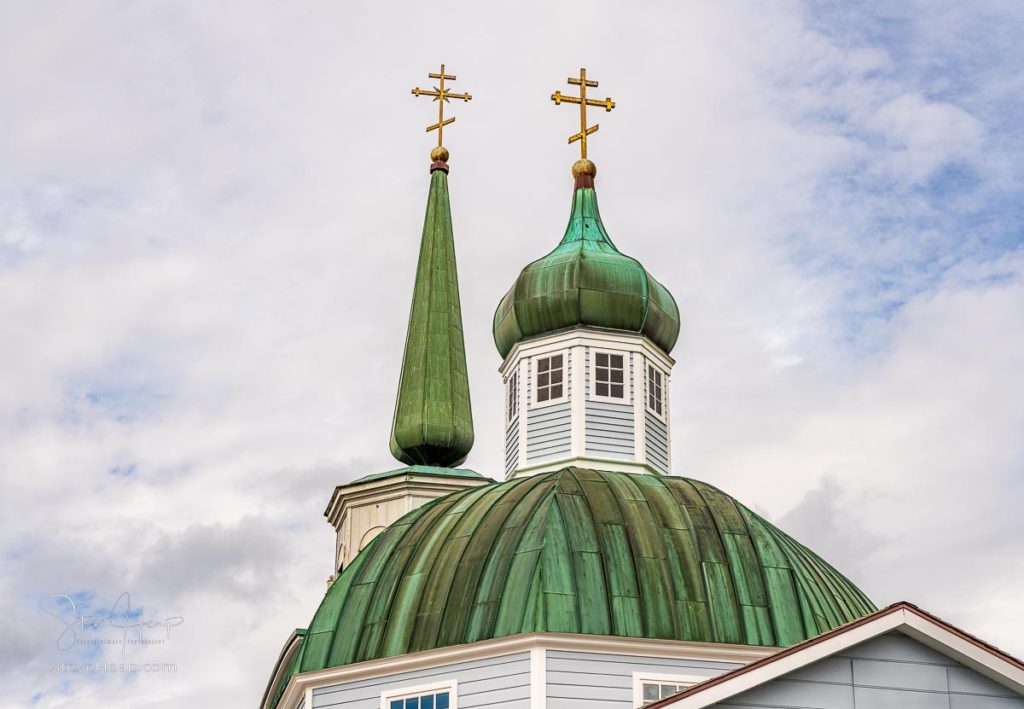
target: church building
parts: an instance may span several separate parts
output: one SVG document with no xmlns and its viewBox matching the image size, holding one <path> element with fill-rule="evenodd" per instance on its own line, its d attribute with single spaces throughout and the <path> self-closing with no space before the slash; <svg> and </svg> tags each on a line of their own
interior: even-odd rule
<svg viewBox="0 0 1024 709">
<path fill-rule="evenodd" d="M 451 92 L 443 64 L 434 90 L 412 90 L 438 103 L 438 145 L 431 154 L 429 191 L 390 443 L 402 467 L 368 474 L 333 491 L 325 515 L 337 534 L 330 586 L 310 623 L 289 635 L 265 688 L 262 709 L 694 709 L 705 707 L 860 709 L 1024 709 L 1024 663 L 907 602 L 879 609 L 835 567 L 713 484 L 673 475 L 671 428 L 673 349 L 681 330 L 680 310 L 668 288 L 614 243 L 598 211 L 595 164 L 587 158 L 588 107 L 612 111 L 615 102 L 586 96 L 597 84 L 582 71 L 568 81 L 580 93 L 550 97 L 579 110 L 581 158 L 573 164 L 570 218 L 553 250 L 525 266 L 498 303 L 492 325 L 504 394 L 504 472 L 464 469 L 474 436 L 449 196 L 449 154 L 442 144 L 445 104 L 472 96 Z"/>
</svg>

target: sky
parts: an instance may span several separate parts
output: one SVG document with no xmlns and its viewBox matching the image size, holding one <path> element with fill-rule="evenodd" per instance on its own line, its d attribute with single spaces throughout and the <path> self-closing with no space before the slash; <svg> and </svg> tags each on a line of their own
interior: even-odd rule
<svg viewBox="0 0 1024 709">
<path fill-rule="evenodd" d="M 907 599 L 1020 657 L 1024 652 L 1024 246 L 1024 5 L 1018 2 L 562 2 L 478 3 L 8 2 L 0 4 L 0 615 L 0 704 L 13 707 L 254 707 L 290 630 L 308 625 L 333 569 L 333 531 L 322 515 L 334 486 L 393 466 L 388 440 L 427 187 L 433 106 L 409 94 L 443 61 L 473 102 L 457 104 L 445 138 L 477 441 L 466 466 L 501 477 L 501 387 L 490 325 L 494 307 L 522 267 L 558 243 L 569 211 L 576 114 L 548 99 L 582 65 L 617 104 L 590 142 L 605 225 L 620 250 L 638 258 L 674 293 L 684 320 L 671 385 L 674 471 L 724 489 L 820 553 L 881 605 Z M 58 648 L 69 612 L 101 617 L 128 604 L 159 645 Z M 174 671 L 66 671 L 66 663 L 174 663 Z"/>
</svg>

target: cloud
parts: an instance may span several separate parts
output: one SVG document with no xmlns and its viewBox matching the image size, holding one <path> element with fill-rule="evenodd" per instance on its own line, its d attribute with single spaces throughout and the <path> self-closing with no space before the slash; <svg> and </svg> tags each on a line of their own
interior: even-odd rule
<svg viewBox="0 0 1024 709">
<path fill-rule="evenodd" d="M 918 182 L 931 176 L 938 170 L 954 162 L 972 160 L 983 142 L 984 132 L 981 123 L 963 109 L 947 103 L 931 102 L 916 94 L 904 94 L 881 106 L 868 122 L 892 148 L 889 162 L 893 171 L 907 179 Z"/>
<path fill-rule="evenodd" d="M 0 692 L 12 704 L 43 706 L 234 706 L 256 702 L 283 640 L 312 617 L 333 567 L 332 532 L 321 515 L 334 485 L 394 466 L 387 444 L 426 191 L 429 109 L 407 95 L 439 58 L 433 6 L 410 6 L 401 13 L 313 1 L 263 8 L 215 4 L 128 7 L 108 2 L 6 6 L 0 40 L 18 60 L 0 67 L 0 475 L 0 614 L 7 666 Z M 906 597 L 1018 653 L 1023 621 L 1012 597 L 1023 529 L 1010 513 L 1021 504 L 1021 179 L 1021 51 L 1012 44 L 1024 21 L 1013 4 L 869 9 L 830 3 L 676 5 L 544 4 L 501 6 L 460 3 L 446 13 L 445 60 L 473 96 L 450 133 L 452 205 L 477 436 L 469 466 L 494 477 L 501 468 L 501 390 L 489 327 L 495 305 L 520 268 L 558 243 L 569 203 L 572 115 L 546 99 L 583 62 L 618 104 L 593 142 L 604 220 L 619 247 L 642 260 L 679 300 L 684 323 L 671 390 L 675 470 L 722 486 L 820 551 L 882 603 Z M 186 621 L 154 656 L 180 665 L 175 676 L 57 676 L 50 672 L 52 621 L 37 611 L 40 596 L 87 591 L 105 605 L 126 589 L 147 612 L 180 614 Z"/>
</svg>

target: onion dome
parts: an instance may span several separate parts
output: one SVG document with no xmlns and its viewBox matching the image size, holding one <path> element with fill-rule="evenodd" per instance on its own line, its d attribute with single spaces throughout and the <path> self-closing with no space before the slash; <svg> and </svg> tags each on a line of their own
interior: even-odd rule
<svg viewBox="0 0 1024 709">
<path fill-rule="evenodd" d="M 453 234 L 447 182 L 447 150 L 440 148 L 432 152 L 431 179 L 390 443 L 392 454 L 404 464 L 444 467 L 455 467 L 465 460 L 473 444 L 474 435 L 464 342 Z"/>
<path fill-rule="evenodd" d="M 326 594 L 290 667 L 291 674 L 523 633 L 543 631 L 580 634 L 785 647 L 826 632 L 875 610 L 871 601 L 836 570 L 804 546 L 726 494 L 709 485 L 684 478 L 567 468 L 557 471 L 461 491 L 433 501 L 406 514 L 377 537 L 344 569 Z"/>
<path fill-rule="evenodd" d="M 667 354 L 675 345 L 680 329 L 679 310 L 670 292 L 649 274 L 639 261 L 620 252 L 609 237 L 600 217 L 594 183 L 595 167 L 588 159 L 574 165 L 575 185 L 570 220 L 560 244 L 550 253 L 526 266 L 499 304 L 494 316 L 493 336 L 501 357 L 506 357 L 516 343 L 522 339 L 576 326 L 586 326 L 644 334 Z"/>
</svg>

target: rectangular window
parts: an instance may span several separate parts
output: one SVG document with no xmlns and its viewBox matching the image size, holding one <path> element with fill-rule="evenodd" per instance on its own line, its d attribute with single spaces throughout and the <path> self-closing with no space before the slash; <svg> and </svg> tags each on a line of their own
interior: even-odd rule
<svg viewBox="0 0 1024 709">
<path fill-rule="evenodd" d="M 507 422 L 511 422 L 516 416 L 518 412 L 519 394 L 518 370 L 514 370 L 507 380 L 506 402 L 507 408 Z"/>
<path fill-rule="evenodd" d="M 456 709 L 456 680 L 452 680 L 428 686 L 407 688 L 382 692 L 380 709 Z"/>
<path fill-rule="evenodd" d="M 536 402 L 540 403 L 558 400 L 564 397 L 564 358 L 562 354 L 540 357 L 536 361 Z"/>
<path fill-rule="evenodd" d="M 604 398 L 625 399 L 625 372 L 624 368 L 625 360 L 624 355 L 598 352 L 594 355 L 594 396 Z"/>
<path fill-rule="evenodd" d="M 634 707 L 638 709 L 652 703 L 671 696 L 706 679 L 705 677 L 691 676 L 652 676 L 634 672 Z"/>
<path fill-rule="evenodd" d="M 648 365 L 647 392 L 647 400 L 648 408 L 660 417 L 664 415 L 664 384 L 663 373 L 652 365 Z"/>
</svg>

